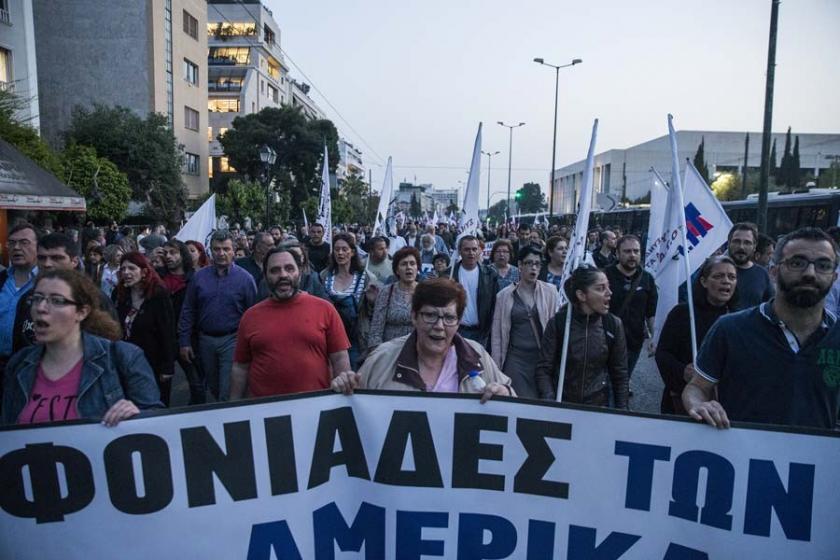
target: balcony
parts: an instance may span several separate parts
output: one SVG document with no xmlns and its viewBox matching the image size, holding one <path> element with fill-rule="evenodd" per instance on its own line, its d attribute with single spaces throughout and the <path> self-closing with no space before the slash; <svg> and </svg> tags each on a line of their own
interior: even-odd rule
<svg viewBox="0 0 840 560">
<path fill-rule="evenodd" d="M 4 9 L 0 8 L 0 23 L 5 23 L 3 24 L 11 25 L 10 12 L 6 9 Z"/>
<path fill-rule="evenodd" d="M 208 82 L 208 92 L 239 92 L 242 90 L 242 86 L 241 82 L 231 82 L 226 81 L 222 82 Z"/>
</svg>

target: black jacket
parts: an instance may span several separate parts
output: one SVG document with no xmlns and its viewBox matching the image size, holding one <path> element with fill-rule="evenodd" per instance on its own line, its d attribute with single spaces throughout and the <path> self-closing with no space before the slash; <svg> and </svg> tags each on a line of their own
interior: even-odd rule
<svg viewBox="0 0 840 560">
<path fill-rule="evenodd" d="M 173 375 L 176 356 L 177 335 L 173 307 L 168 291 L 162 287 L 154 292 L 153 296 L 145 300 L 133 321 L 130 334 L 126 337 L 125 328 L 125 319 L 131 309 L 131 298 L 128 292 L 121 299 L 117 290 L 113 292 L 120 323 L 123 328 L 123 340 L 133 343 L 142 349 L 147 360 L 158 378 L 164 375 Z"/>
<path fill-rule="evenodd" d="M 667 317 L 662 329 L 656 351 L 655 358 L 660 375 L 665 385 L 661 403 L 661 412 L 671 414 L 686 414 L 681 401 L 681 394 L 686 385 L 683 375 L 686 365 L 692 362 L 692 354 L 688 303 L 681 303 L 672 308 Z M 727 306 L 715 307 L 704 301 L 695 301 L 695 322 L 697 338 L 697 348 L 699 349 L 707 333 L 716 320 L 731 311 Z"/>
<path fill-rule="evenodd" d="M 498 275 L 495 269 L 487 265 L 479 264 L 479 276 L 477 294 L 477 306 L 479 322 L 479 328 L 482 336 L 485 340 L 489 339 L 496 299 L 496 295 L 499 290 Z M 455 266 L 453 279 L 458 280 L 461 263 L 460 260 Z M 444 275 L 447 278 L 450 274 L 450 270 L 447 270 Z"/>
<path fill-rule="evenodd" d="M 251 274 L 254 279 L 255 285 L 258 286 L 263 278 L 263 271 L 253 258 L 254 257 L 248 257 L 240 258 L 235 261 L 237 265 L 243 268 Z"/>
<path fill-rule="evenodd" d="M 612 295 L 610 302 L 610 312 L 618 316 L 623 322 L 627 343 L 628 351 L 640 351 L 644 342 L 646 331 L 646 319 L 654 317 L 658 299 L 658 291 L 652 275 L 648 272 L 639 267 L 634 275 L 629 278 L 622 273 L 616 264 L 606 268 L 604 272 L 607 277 Z M 641 274 L 633 295 L 630 294 L 630 287 Z M 625 308 L 624 303 L 628 297 L 633 297 Z"/>
<path fill-rule="evenodd" d="M 607 339 L 608 334 L 602 317 L 596 314 L 588 316 L 575 310 L 572 316 L 568 347 L 569 351 L 563 389 L 563 402 L 608 406 L 608 395 L 607 384 L 611 384 L 616 408 L 627 409 L 629 392 L 629 379 L 627 371 L 627 351 L 623 326 L 618 318 L 613 317 L 616 326 L 615 339 L 610 343 Z M 535 372 L 535 379 L 539 395 L 541 399 L 555 400 L 559 376 L 559 367 L 561 363 L 562 331 L 557 329 L 557 324 L 565 325 L 567 307 L 563 307 L 547 324 L 541 343 L 541 353 Z"/>
</svg>

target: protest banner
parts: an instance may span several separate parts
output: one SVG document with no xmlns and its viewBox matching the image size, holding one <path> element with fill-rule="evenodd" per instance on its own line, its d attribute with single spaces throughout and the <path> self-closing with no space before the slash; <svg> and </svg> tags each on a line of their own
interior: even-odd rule
<svg viewBox="0 0 840 560">
<path fill-rule="evenodd" d="M 112 429 L 93 423 L 4 429 L 0 441 L 0 559 L 176 558 L 323 559 L 341 557 L 386 558 L 657 559 L 661 560 L 840 558 L 840 537 L 836 520 L 840 505 L 840 440 L 837 433 L 738 426 L 722 431 L 690 421 L 553 403 L 500 398 L 481 405 L 476 395 L 362 392 L 351 397 L 330 393 L 310 393 L 246 403 L 210 405 L 124 422 Z"/>
</svg>

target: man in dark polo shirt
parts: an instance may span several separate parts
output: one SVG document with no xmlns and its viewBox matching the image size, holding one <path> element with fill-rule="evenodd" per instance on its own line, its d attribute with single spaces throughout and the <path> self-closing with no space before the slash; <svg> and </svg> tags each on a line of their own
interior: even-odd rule
<svg viewBox="0 0 840 560">
<path fill-rule="evenodd" d="M 625 235 L 616 242 L 617 263 L 607 267 L 605 271 L 612 294 L 610 301 L 610 312 L 618 316 L 623 322 L 627 344 L 628 360 L 628 376 L 631 375 L 641 353 L 645 338 L 653 339 L 654 320 L 658 298 L 658 291 L 652 275 L 641 267 L 641 247 L 639 238 L 633 235 Z"/>
<path fill-rule="evenodd" d="M 309 238 L 306 243 L 310 264 L 310 268 L 319 273 L 328 265 L 330 256 L 331 248 L 329 244 L 324 241 L 324 226 L 318 223 L 310 224 L 309 231 Z"/>
<path fill-rule="evenodd" d="M 759 233 L 756 225 L 748 222 L 735 223 L 729 232 L 727 247 L 728 254 L 736 264 L 737 280 L 735 295 L 733 299 L 736 311 L 756 306 L 771 299 L 775 293 L 768 272 L 764 267 L 756 265 L 754 261 L 759 239 Z"/>
<path fill-rule="evenodd" d="M 777 298 L 756 307 L 720 318 L 707 334 L 696 359 L 696 367 L 690 382 L 683 391 L 682 398 L 686 409 L 693 418 L 719 428 L 729 428 L 730 420 L 748 422 L 833 429 L 838 416 L 838 397 L 840 393 L 840 324 L 832 314 L 824 310 L 825 297 L 837 276 L 838 248 L 831 238 L 817 228 L 802 228 L 782 238 L 775 250 L 770 272 L 778 287 Z M 712 400 L 717 386 L 719 402 Z"/>
</svg>

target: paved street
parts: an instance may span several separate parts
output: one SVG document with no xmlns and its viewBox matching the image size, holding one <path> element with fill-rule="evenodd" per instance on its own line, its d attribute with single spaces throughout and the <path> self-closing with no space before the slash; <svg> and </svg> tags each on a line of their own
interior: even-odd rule
<svg viewBox="0 0 840 560">
<path fill-rule="evenodd" d="M 630 408 L 634 411 L 654 413 L 658 413 L 663 385 L 653 358 L 648 358 L 644 353 L 638 363 L 634 374 L 631 380 L 631 389 L 635 395 L 630 399 Z M 176 366 L 176 375 L 173 383 L 172 406 L 183 406 L 187 404 L 189 399 L 189 392 L 187 383 L 184 375 L 180 368 Z"/>
</svg>

